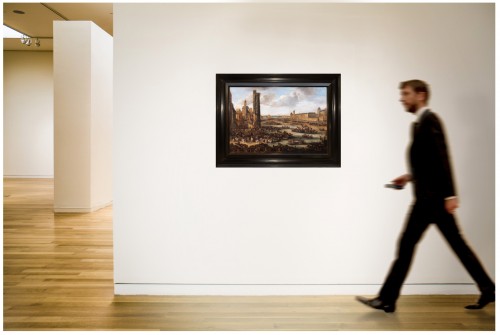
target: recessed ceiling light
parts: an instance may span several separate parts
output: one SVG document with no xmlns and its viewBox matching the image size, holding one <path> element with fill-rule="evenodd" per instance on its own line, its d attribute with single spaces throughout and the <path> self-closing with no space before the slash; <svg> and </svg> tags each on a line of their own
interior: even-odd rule
<svg viewBox="0 0 500 335">
<path fill-rule="evenodd" d="M 25 12 L 20 10 L 13 10 L 14 13 L 19 14 L 25 14 Z"/>
</svg>

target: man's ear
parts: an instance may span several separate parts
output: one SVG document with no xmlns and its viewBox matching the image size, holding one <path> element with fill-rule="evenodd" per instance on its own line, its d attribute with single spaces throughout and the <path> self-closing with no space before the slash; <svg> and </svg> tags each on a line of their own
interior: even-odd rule
<svg viewBox="0 0 500 335">
<path fill-rule="evenodd" d="M 417 92 L 417 99 L 420 101 L 425 102 L 427 98 L 427 93 L 423 92 Z"/>
</svg>

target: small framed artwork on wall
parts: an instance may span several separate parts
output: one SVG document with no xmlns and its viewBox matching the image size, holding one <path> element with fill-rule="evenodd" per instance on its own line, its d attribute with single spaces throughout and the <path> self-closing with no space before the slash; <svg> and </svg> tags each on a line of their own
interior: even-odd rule
<svg viewBox="0 0 500 335">
<path fill-rule="evenodd" d="M 216 167 L 340 167 L 340 74 L 216 74 Z"/>
</svg>

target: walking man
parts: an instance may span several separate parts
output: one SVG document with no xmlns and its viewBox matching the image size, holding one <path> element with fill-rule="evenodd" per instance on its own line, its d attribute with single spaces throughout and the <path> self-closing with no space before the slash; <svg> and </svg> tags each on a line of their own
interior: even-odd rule
<svg viewBox="0 0 500 335">
<path fill-rule="evenodd" d="M 416 119 L 413 125 L 412 143 L 409 152 L 409 159 L 412 173 L 403 175 L 391 181 L 397 186 L 403 187 L 409 182 L 413 183 L 415 201 L 409 215 L 403 232 L 400 238 L 397 256 L 377 297 L 372 299 L 356 296 L 357 300 L 373 308 L 391 312 L 396 311 L 396 302 L 400 294 L 401 288 L 410 268 L 415 248 L 426 228 L 432 223 L 436 225 L 477 285 L 482 295 L 476 304 L 466 306 L 467 309 L 481 309 L 489 303 L 495 301 L 495 285 L 483 268 L 479 260 L 464 240 L 455 221 L 454 214 L 458 204 L 458 200 L 454 185 L 445 136 L 440 120 L 428 107 L 430 92 L 427 84 L 420 80 L 411 80 L 400 83 L 401 101 L 406 111 L 415 115 Z"/>
</svg>

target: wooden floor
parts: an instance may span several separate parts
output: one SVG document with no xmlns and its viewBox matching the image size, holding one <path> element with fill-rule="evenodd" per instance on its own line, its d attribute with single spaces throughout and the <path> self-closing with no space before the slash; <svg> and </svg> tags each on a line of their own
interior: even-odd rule
<svg viewBox="0 0 500 335">
<path fill-rule="evenodd" d="M 53 200 L 53 181 L 45 179 L 4 179 L 4 330 L 239 330 L 495 330 L 495 313 L 494 304 L 480 311 L 467 311 L 463 306 L 476 300 L 477 296 L 404 296 L 399 300 L 397 313 L 389 314 L 369 309 L 355 301 L 353 296 L 204 297 L 200 296 L 171 297 L 167 296 L 113 296 L 112 207 L 89 214 L 54 214 L 52 210 Z"/>
</svg>

